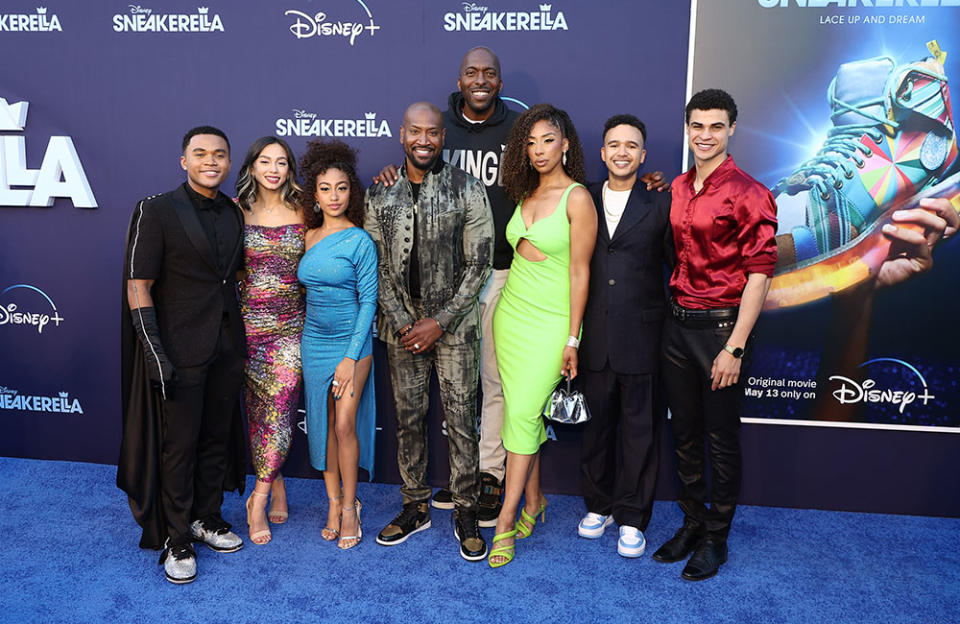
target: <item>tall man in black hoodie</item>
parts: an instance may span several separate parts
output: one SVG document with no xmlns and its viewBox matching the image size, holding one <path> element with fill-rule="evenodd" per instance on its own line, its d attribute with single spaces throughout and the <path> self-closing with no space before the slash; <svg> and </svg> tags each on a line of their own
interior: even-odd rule
<svg viewBox="0 0 960 624">
<path fill-rule="evenodd" d="M 468 50 L 461 63 L 457 82 L 458 90 L 450 94 L 443 118 L 446 135 L 442 156 L 444 161 L 480 179 L 486 188 L 493 215 L 494 229 L 493 270 L 479 296 L 481 315 L 481 362 L 480 373 L 482 396 L 479 449 L 479 464 L 481 484 L 478 518 L 480 527 L 494 527 L 500 511 L 506 455 L 501 438 L 503 415 L 503 397 L 495 354 L 492 323 L 496 305 L 508 274 L 514 251 L 505 238 L 506 226 L 515 209 L 502 186 L 500 168 L 508 134 L 519 114 L 509 109 L 499 95 L 503 86 L 499 57 L 487 47 L 480 46 Z M 431 505 L 439 509 L 454 509 L 451 491 L 445 488 L 435 492 Z M 648 187 L 661 191 L 669 188 L 660 172 L 644 174 L 641 179 Z M 398 180 L 397 167 L 388 164 L 374 181 L 390 186 Z"/>
<path fill-rule="evenodd" d="M 479 456 L 481 485 L 478 519 L 481 527 L 494 527 L 501 505 L 502 484 L 505 467 L 505 453 L 500 434 L 503 418 L 503 396 L 494 350 L 492 324 L 493 315 L 500 292 L 507 279 L 513 251 L 505 237 L 506 225 L 515 208 L 502 187 L 500 165 L 508 134 L 519 113 L 509 109 L 499 95 L 503 85 L 499 59 L 488 47 L 474 47 L 462 59 L 457 82 L 459 90 L 449 95 L 448 108 L 443 114 L 446 138 L 442 155 L 444 161 L 465 171 L 482 181 L 486 188 L 493 215 L 494 233 L 493 270 L 480 294 L 481 326 L 481 364 L 480 373 L 482 393 L 481 423 Z M 445 488 L 434 494 L 432 506 L 442 509 L 452 509 L 454 505 L 450 491 Z M 388 186 L 397 180 L 396 168 L 390 164 L 380 173 L 379 180 Z"/>
</svg>

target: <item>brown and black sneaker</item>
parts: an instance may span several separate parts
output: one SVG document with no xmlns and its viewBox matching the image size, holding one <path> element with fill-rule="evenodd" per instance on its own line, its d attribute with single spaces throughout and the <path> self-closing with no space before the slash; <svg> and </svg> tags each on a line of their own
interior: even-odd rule
<svg viewBox="0 0 960 624">
<path fill-rule="evenodd" d="M 478 510 L 477 514 L 479 526 L 486 528 L 495 527 L 502 505 L 501 497 L 503 492 L 503 484 L 492 475 L 485 472 L 480 472 L 480 482 L 481 488 L 478 503 Z"/>
<path fill-rule="evenodd" d="M 479 561 L 485 559 L 487 554 L 487 546 L 479 531 L 476 508 L 456 507 L 454 515 L 454 534 L 460 545 L 460 554 L 466 561 Z"/>
<path fill-rule="evenodd" d="M 428 501 L 406 503 L 402 510 L 379 534 L 376 539 L 378 544 L 386 546 L 393 546 L 404 542 L 410 536 L 420 531 L 425 530 L 431 527 L 430 513 Z"/>
<path fill-rule="evenodd" d="M 431 506 L 437 509 L 446 510 L 452 510 L 455 506 L 452 493 L 448 488 L 442 488 L 435 492 L 431 500 Z"/>
</svg>

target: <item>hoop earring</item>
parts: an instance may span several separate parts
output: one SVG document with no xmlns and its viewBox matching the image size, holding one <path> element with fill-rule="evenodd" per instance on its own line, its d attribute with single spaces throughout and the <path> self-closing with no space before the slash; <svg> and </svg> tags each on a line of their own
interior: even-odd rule
<svg viewBox="0 0 960 624">
<path fill-rule="evenodd" d="M 565 166 L 566 166 L 567 162 L 567 151 L 563 151 L 562 156 L 562 165 Z"/>
</svg>

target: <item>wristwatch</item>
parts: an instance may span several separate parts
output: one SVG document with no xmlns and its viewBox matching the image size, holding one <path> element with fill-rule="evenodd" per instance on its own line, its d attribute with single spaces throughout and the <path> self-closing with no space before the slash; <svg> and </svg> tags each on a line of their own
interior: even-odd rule
<svg viewBox="0 0 960 624">
<path fill-rule="evenodd" d="M 744 353 L 744 349 L 740 347 L 735 347 L 729 344 L 724 345 L 724 350 L 730 354 L 735 358 L 740 359 Z"/>
</svg>

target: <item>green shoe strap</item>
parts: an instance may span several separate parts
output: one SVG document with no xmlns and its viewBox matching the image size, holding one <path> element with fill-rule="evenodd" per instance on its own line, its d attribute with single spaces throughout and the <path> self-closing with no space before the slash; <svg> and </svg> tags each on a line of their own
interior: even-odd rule
<svg viewBox="0 0 960 624">
<path fill-rule="evenodd" d="M 515 530 L 522 538 L 526 538 L 530 536 L 536 524 L 536 518 L 529 515 L 523 507 L 521 510 L 521 520 L 517 521 Z"/>
<path fill-rule="evenodd" d="M 515 554 L 515 543 L 508 546 L 502 546 L 491 549 L 488 556 L 488 560 L 490 567 L 495 568 L 503 566 L 512 561 Z M 516 530 L 509 531 L 495 535 L 492 544 L 516 536 Z M 504 560 L 497 562 L 492 560 L 496 557 L 500 557 Z"/>
<path fill-rule="evenodd" d="M 514 530 L 509 530 L 503 533 L 495 535 L 492 544 L 516 536 L 517 532 L 514 528 Z"/>
</svg>

